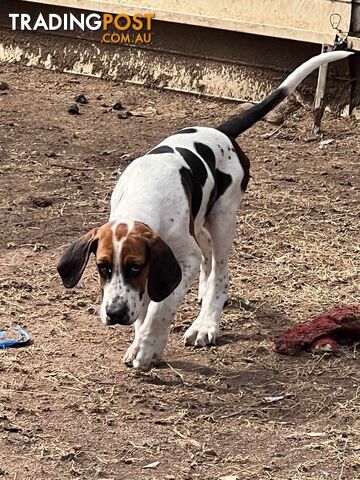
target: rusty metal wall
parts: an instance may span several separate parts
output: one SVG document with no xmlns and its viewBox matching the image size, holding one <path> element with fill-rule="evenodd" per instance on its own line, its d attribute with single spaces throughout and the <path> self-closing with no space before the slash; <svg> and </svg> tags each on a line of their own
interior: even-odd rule
<svg viewBox="0 0 360 480">
<path fill-rule="evenodd" d="M 333 43 L 337 31 L 333 27 L 329 17 L 334 14 L 338 15 L 338 28 L 347 33 L 350 29 L 352 6 L 352 0 L 207 0 L 137 0 L 135 7 L 133 0 L 23 0 L 27 1 L 103 12 L 126 13 L 133 14 L 140 11 L 155 12 L 157 20 L 187 24 L 281 38 L 317 43 Z"/>
</svg>

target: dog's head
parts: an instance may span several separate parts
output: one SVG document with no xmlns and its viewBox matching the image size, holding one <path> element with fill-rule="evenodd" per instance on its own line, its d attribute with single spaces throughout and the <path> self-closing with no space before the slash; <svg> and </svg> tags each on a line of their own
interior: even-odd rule
<svg viewBox="0 0 360 480">
<path fill-rule="evenodd" d="M 77 285 L 84 271 L 91 253 L 95 255 L 103 297 L 100 311 L 102 322 L 106 325 L 122 324 L 129 325 L 133 323 L 139 315 L 146 296 L 156 302 L 160 302 L 170 295 L 180 282 L 182 274 L 181 269 L 170 247 L 147 226 L 139 222 L 126 223 L 110 222 L 100 227 L 92 230 L 73 243 L 64 253 L 59 262 L 57 268 L 65 287 L 71 288 Z"/>
</svg>

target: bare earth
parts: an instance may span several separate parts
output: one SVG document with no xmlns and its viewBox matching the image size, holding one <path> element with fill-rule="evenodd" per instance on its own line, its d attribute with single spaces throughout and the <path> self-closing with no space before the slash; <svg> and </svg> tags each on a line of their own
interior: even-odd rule
<svg viewBox="0 0 360 480">
<path fill-rule="evenodd" d="M 0 94 L 0 255 L 0 327 L 16 323 L 26 327 L 34 339 L 32 347 L 0 352 L 0 478 L 16 480 L 109 479 L 208 480 L 229 476 L 229 480 L 360 479 L 360 382 L 358 345 L 343 348 L 339 357 L 314 356 L 306 352 L 297 357 L 281 357 L 272 350 L 275 337 L 294 323 L 306 320 L 337 304 L 359 304 L 360 128 L 354 120 L 326 117 L 323 125 L 325 144 L 311 134 L 311 114 L 303 108 L 288 116 L 281 128 L 262 122 L 241 137 L 241 144 L 252 161 L 252 181 L 238 217 L 238 233 L 231 258 L 231 300 L 223 314 L 221 339 L 217 347 L 204 349 L 184 348 L 181 336 L 197 313 L 195 288 L 188 294 L 172 328 L 163 366 L 140 374 L 124 366 L 121 359 L 132 337 L 131 328 L 105 328 L 98 319 L 99 294 L 93 262 L 76 290 L 65 291 L 54 268 L 64 247 L 79 235 L 107 220 L 110 194 L 118 173 L 134 158 L 180 127 L 196 124 L 215 125 L 238 109 L 238 105 L 81 77 L 76 77 L 17 66 L 0 65 L 0 80 L 10 83 L 8 94 Z M 120 119 L 110 105 L 120 99 L 128 110 L 146 110 L 149 116 Z M 79 92 L 85 92 L 90 104 L 81 107 L 81 116 L 69 116 L 67 109 Z M 283 396 L 270 404 L 265 397 Z"/>
</svg>

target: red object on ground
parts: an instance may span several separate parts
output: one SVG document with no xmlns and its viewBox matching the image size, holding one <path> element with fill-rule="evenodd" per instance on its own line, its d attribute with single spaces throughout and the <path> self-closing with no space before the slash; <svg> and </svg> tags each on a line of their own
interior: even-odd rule
<svg viewBox="0 0 360 480">
<path fill-rule="evenodd" d="M 326 337 L 322 337 L 313 341 L 310 346 L 310 350 L 315 352 L 316 353 L 332 353 L 334 354 L 339 353 L 339 347 L 336 341 L 332 338 L 328 336 Z"/>
<path fill-rule="evenodd" d="M 298 353 L 302 350 L 306 350 L 331 351 L 336 353 L 338 350 L 338 344 L 350 345 L 360 339 L 360 305 L 348 307 L 344 306 L 334 308 L 329 311 L 318 316 L 312 320 L 303 324 L 299 324 L 285 332 L 275 341 L 275 348 L 278 353 L 283 354 L 294 355 Z"/>
</svg>

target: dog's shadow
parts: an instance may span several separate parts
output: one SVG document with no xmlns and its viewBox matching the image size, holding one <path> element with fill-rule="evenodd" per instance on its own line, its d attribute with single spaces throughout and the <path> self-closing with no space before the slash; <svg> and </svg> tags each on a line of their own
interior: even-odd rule
<svg viewBox="0 0 360 480">
<path fill-rule="evenodd" d="M 190 354 L 186 354 L 187 359 L 173 359 L 160 365 L 150 374 L 145 375 L 143 379 L 146 383 L 171 387 L 182 385 L 187 388 L 198 389 L 209 392 L 226 393 L 237 390 L 250 381 L 262 384 L 267 382 L 269 372 L 269 366 L 263 366 L 257 361 L 261 352 L 257 347 L 262 341 L 273 342 L 278 333 L 290 324 L 288 318 L 282 313 L 265 304 L 253 309 L 252 323 L 255 321 L 262 326 L 260 331 L 248 333 L 246 329 L 239 327 L 239 332 L 228 331 L 220 337 L 217 346 L 201 348 L 198 352 L 203 352 L 206 362 L 207 351 L 226 346 L 231 349 L 232 344 L 236 360 L 232 366 L 228 366 L 220 361 L 215 366 L 201 364 L 188 360 Z M 241 343 L 251 341 L 254 345 L 251 355 L 241 348 Z M 268 355 L 278 355 L 269 349 L 264 353 Z M 236 308 L 233 302 L 231 307 L 227 306 L 226 308 Z M 249 367 L 249 363 L 254 363 L 254 368 Z"/>
<path fill-rule="evenodd" d="M 166 362 L 159 365 L 153 370 L 145 374 L 138 372 L 137 376 L 141 377 L 143 382 L 149 384 L 158 386 L 175 387 L 183 386 L 186 388 L 190 388 L 193 390 L 214 391 L 214 388 L 208 383 L 208 379 L 218 374 L 218 372 L 215 368 L 197 364 L 193 362 L 181 360 L 175 360 L 168 363 Z M 188 379 L 186 373 L 191 374 L 191 380 Z M 168 374 L 171 374 L 170 378 Z"/>
</svg>

